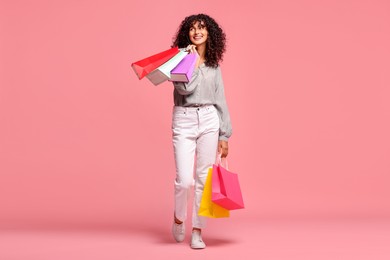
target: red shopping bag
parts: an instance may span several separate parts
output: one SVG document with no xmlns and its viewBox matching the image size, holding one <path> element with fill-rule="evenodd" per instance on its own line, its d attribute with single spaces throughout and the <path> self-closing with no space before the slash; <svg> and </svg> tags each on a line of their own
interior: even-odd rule
<svg viewBox="0 0 390 260">
<path fill-rule="evenodd" d="M 139 79 L 141 79 L 148 74 L 157 68 L 177 54 L 179 51 L 178 47 L 175 47 L 156 54 L 146 58 L 138 61 L 131 64 L 132 67 Z"/>
<path fill-rule="evenodd" d="M 225 168 L 219 163 L 213 165 L 212 184 L 212 202 L 226 209 L 231 210 L 241 209 L 244 208 L 244 204 L 241 190 L 237 174 L 230 171 Z"/>
<path fill-rule="evenodd" d="M 175 68 L 181 61 L 184 58 L 188 55 L 188 52 L 183 49 L 179 49 L 179 52 L 174 56 L 163 64 L 145 76 L 156 86 L 170 79 L 170 74 L 171 70 Z"/>
</svg>

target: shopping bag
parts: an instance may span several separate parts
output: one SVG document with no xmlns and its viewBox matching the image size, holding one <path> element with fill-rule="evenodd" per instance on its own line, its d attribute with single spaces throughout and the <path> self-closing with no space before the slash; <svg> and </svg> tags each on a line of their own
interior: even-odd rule
<svg viewBox="0 0 390 260">
<path fill-rule="evenodd" d="M 244 204 L 241 190 L 237 174 L 230 171 L 225 168 L 219 163 L 213 165 L 212 186 L 212 202 L 226 209 L 231 210 L 241 209 L 244 208 Z"/>
<path fill-rule="evenodd" d="M 158 85 L 169 79 L 170 79 L 171 75 L 170 73 L 172 69 L 174 69 L 188 54 L 188 52 L 184 49 L 180 49 L 178 53 L 170 59 L 147 75 L 146 76 L 154 85 Z"/>
<path fill-rule="evenodd" d="M 231 213 L 227 210 L 215 204 L 211 201 L 212 186 L 212 182 L 213 168 L 209 168 L 208 174 L 207 177 L 204 188 L 203 194 L 201 200 L 200 207 L 198 213 L 198 215 L 212 218 L 216 218 L 229 217 Z"/>
<path fill-rule="evenodd" d="M 174 47 L 164 51 L 156 54 L 146 58 L 133 63 L 131 65 L 138 78 L 141 79 L 148 74 L 157 68 L 177 54 L 179 51 L 178 47 Z"/>
<path fill-rule="evenodd" d="M 170 81 L 185 82 L 189 82 L 192 76 L 193 71 L 194 71 L 197 58 L 197 54 L 192 53 L 190 54 L 189 54 L 171 71 L 170 76 L 171 76 Z"/>
</svg>

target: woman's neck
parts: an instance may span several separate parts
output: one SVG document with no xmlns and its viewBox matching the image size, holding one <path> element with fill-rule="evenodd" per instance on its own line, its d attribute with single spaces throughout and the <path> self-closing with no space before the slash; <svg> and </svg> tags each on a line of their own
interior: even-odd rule
<svg viewBox="0 0 390 260">
<path fill-rule="evenodd" d="M 199 55 L 202 60 L 206 59 L 205 58 L 206 46 L 205 44 L 200 44 L 202 45 L 198 45 L 197 48 L 196 48 Z"/>
</svg>

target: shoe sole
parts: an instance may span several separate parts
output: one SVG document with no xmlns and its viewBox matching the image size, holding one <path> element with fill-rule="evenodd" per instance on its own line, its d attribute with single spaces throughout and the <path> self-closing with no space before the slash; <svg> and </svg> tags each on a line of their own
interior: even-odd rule
<svg viewBox="0 0 390 260">
<path fill-rule="evenodd" d="M 191 245 L 189 246 L 193 249 L 204 249 L 207 247 L 205 246 L 195 246 Z"/>
</svg>

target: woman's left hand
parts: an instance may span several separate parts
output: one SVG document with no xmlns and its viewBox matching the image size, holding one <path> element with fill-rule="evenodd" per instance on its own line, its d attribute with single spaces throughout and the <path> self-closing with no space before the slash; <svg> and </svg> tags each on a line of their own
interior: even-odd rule
<svg viewBox="0 0 390 260">
<path fill-rule="evenodd" d="M 227 141 L 219 140 L 218 147 L 218 153 L 221 154 L 221 158 L 223 158 L 227 157 L 228 153 L 228 143 Z"/>
</svg>

